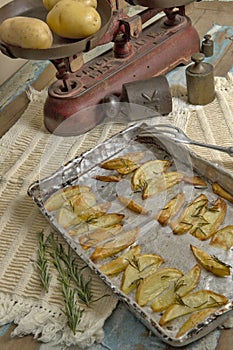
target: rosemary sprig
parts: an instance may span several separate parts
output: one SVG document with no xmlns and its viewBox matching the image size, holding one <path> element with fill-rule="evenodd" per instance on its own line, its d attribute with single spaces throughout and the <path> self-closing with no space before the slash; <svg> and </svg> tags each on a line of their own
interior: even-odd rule
<svg viewBox="0 0 233 350">
<path fill-rule="evenodd" d="M 187 285 L 183 279 L 179 280 L 177 280 L 174 284 L 174 292 L 177 293 L 180 288 L 186 286 Z"/>
<path fill-rule="evenodd" d="M 76 330 L 78 325 L 81 321 L 83 314 L 84 310 L 81 308 L 77 306 L 77 302 L 75 299 L 75 293 L 74 289 L 70 288 L 70 286 L 65 283 L 62 283 L 62 292 L 65 303 L 65 310 L 62 310 L 66 317 L 68 326 L 72 331 L 74 335 L 76 334 Z"/>
<path fill-rule="evenodd" d="M 86 282 L 81 271 L 83 269 L 79 269 L 75 263 L 75 260 L 73 256 L 73 252 L 69 246 L 67 253 L 65 251 L 62 245 L 55 241 L 54 237 L 52 237 L 52 242 L 54 249 L 52 253 L 51 251 L 51 256 L 53 259 L 54 264 L 58 271 L 62 282 L 68 286 L 70 278 L 74 282 L 76 291 L 80 299 L 85 305 L 89 306 L 92 300 L 93 294 L 91 288 L 91 278 Z M 66 267 L 62 266 L 61 262 L 63 262 Z"/>
<path fill-rule="evenodd" d="M 36 261 L 35 260 L 35 265 L 39 271 L 40 275 L 40 279 L 43 287 L 46 292 L 48 292 L 51 276 L 49 272 L 49 263 L 46 257 L 46 240 L 44 239 L 44 235 L 43 231 L 39 231 L 41 232 L 38 232 L 39 245 L 38 250 L 38 257 Z"/>
</svg>

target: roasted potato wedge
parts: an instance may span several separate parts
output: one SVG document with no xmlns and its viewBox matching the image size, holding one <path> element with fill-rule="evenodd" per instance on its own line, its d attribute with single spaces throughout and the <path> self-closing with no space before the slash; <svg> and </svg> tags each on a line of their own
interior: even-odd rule
<svg viewBox="0 0 233 350">
<path fill-rule="evenodd" d="M 166 173 L 161 173 L 152 179 L 148 180 L 145 187 L 144 188 L 142 194 L 142 199 L 146 199 L 160 193 L 169 189 L 177 184 L 182 181 L 183 177 L 183 174 L 178 172 L 164 172 Z"/>
<path fill-rule="evenodd" d="M 233 247 L 233 225 L 228 225 L 218 230 L 212 237 L 210 243 L 210 245 L 227 250 Z"/>
<path fill-rule="evenodd" d="M 190 292 L 198 285 L 200 278 L 201 274 L 201 270 L 200 266 L 197 264 L 183 276 L 178 279 L 178 280 L 173 282 L 172 286 L 168 290 L 163 293 L 161 297 L 155 299 L 152 304 L 151 307 L 153 311 L 158 312 L 164 311 L 166 309 L 171 305 L 173 304 L 182 297 L 189 293 Z"/>
<path fill-rule="evenodd" d="M 202 194 L 197 197 L 190 203 L 188 204 L 178 218 L 171 222 L 170 225 L 174 234 L 180 235 L 185 233 L 194 226 L 198 224 L 201 220 L 201 216 L 206 210 L 208 203 L 208 198 L 203 194 Z"/>
<path fill-rule="evenodd" d="M 84 250 L 88 249 L 97 245 L 106 240 L 111 238 L 122 231 L 123 230 L 123 226 L 121 224 L 117 224 L 112 226 L 103 228 L 99 228 L 89 232 L 86 234 L 82 235 L 79 239 L 80 244 Z"/>
<path fill-rule="evenodd" d="M 118 182 L 122 180 L 122 176 L 112 175 L 95 175 L 97 176 L 93 177 L 94 178 L 97 180 L 105 182 Z"/>
<path fill-rule="evenodd" d="M 160 211 L 158 215 L 155 217 L 162 226 L 166 226 L 168 224 L 169 220 L 173 218 L 179 211 L 183 205 L 185 201 L 185 197 L 184 193 L 179 193 L 171 199 Z"/>
<path fill-rule="evenodd" d="M 192 245 L 190 245 L 191 250 L 197 261 L 200 265 L 208 271 L 219 277 L 229 276 L 230 274 L 230 270 L 231 266 L 228 265 L 221 261 L 216 257 L 215 256 L 211 256 L 207 253 L 199 248 Z"/>
<path fill-rule="evenodd" d="M 117 172 L 122 175 L 126 175 L 131 173 L 140 166 L 139 165 L 139 164 L 133 162 L 127 159 L 126 159 L 123 166 L 117 169 Z"/>
<path fill-rule="evenodd" d="M 214 193 L 223 198 L 229 201 L 229 202 L 233 202 L 233 195 L 232 195 L 223 188 L 217 183 L 216 182 L 212 184 L 212 189 Z"/>
<path fill-rule="evenodd" d="M 104 162 L 100 164 L 100 167 L 109 170 L 115 170 L 120 174 L 124 175 L 128 174 L 132 172 L 139 167 L 139 166 L 138 162 L 143 159 L 143 158 L 145 154 L 144 152 L 133 152 L 109 160 Z"/>
<path fill-rule="evenodd" d="M 181 326 L 177 334 L 176 333 L 176 338 L 178 338 L 182 336 L 189 331 L 195 327 L 200 323 L 204 321 L 206 318 L 217 310 L 217 306 L 216 308 L 212 308 L 206 309 L 196 312 L 190 316 L 186 322 Z"/>
<path fill-rule="evenodd" d="M 125 294 L 129 294 L 132 291 L 138 286 L 139 282 L 149 275 L 157 270 L 164 261 L 162 257 L 158 255 L 154 254 L 143 254 L 145 255 L 135 256 L 134 258 L 127 267 L 124 272 L 122 279 L 121 289 Z"/>
<path fill-rule="evenodd" d="M 121 255 L 105 264 L 101 266 L 99 266 L 99 270 L 101 270 L 105 275 L 110 276 L 116 275 L 124 271 L 134 258 L 140 254 L 141 250 L 140 246 L 134 246 L 136 247 L 132 247 L 121 254 Z"/>
<path fill-rule="evenodd" d="M 142 206 L 140 204 L 129 198 L 122 196 L 118 195 L 120 196 L 117 196 L 118 200 L 126 207 L 132 211 L 138 214 L 145 215 L 147 215 L 151 212 L 147 210 Z"/>
<path fill-rule="evenodd" d="M 139 228 L 135 228 L 131 230 L 121 232 L 110 240 L 95 249 L 90 258 L 94 261 L 97 260 L 101 260 L 112 256 L 127 248 L 133 244 L 138 239 L 139 235 Z"/>
<path fill-rule="evenodd" d="M 107 213 L 99 217 L 89 221 L 90 228 L 91 227 L 110 227 L 117 224 L 122 224 L 122 222 L 125 217 L 125 215 L 120 213 Z"/>
<path fill-rule="evenodd" d="M 185 175 L 183 178 L 183 181 L 187 183 L 191 184 L 198 187 L 207 187 L 207 185 L 206 181 L 199 176 L 195 176 L 191 177 Z"/>
<path fill-rule="evenodd" d="M 72 236 L 80 236 L 80 235 L 85 233 L 91 230 L 90 229 L 90 228 L 88 223 L 84 222 L 79 224 L 78 224 L 70 229 L 69 229 L 68 233 Z"/>
<path fill-rule="evenodd" d="M 95 194 L 91 192 L 83 192 L 70 199 L 70 203 L 72 206 L 75 213 L 79 216 L 83 214 L 87 209 L 91 208 L 96 205 L 97 201 Z"/>
<path fill-rule="evenodd" d="M 155 175 L 160 173 L 164 171 L 169 168 L 171 164 L 169 161 L 165 160 L 159 160 L 155 159 L 157 160 L 151 160 L 144 163 L 135 171 L 131 179 L 131 183 L 133 191 L 139 191 L 143 190 L 149 180 L 155 177 Z"/>
<path fill-rule="evenodd" d="M 111 205 L 111 203 L 109 202 L 104 202 L 86 209 L 79 214 L 78 217 L 83 221 L 89 222 L 102 216 L 106 214 L 106 212 L 110 209 Z"/>
<path fill-rule="evenodd" d="M 57 215 L 57 220 L 60 225 L 64 228 L 68 228 L 73 222 L 76 222 L 78 224 L 79 224 L 83 221 L 79 218 L 78 218 L 76 214 L 73 210 L 72 206 L 67 205 L 60 208 Z"/>
<path fill-rule="evenodd" d="M 82 234 L 88 231 L 91 231 L 98 228 L 104 228 L 111 227 L 118 224 L 121 225 L 123 220 L 125 216 L 124 214 L 114 213 L 108 213 L 101 216 L 91 220 L 87 222 L 85 222 L 75 226 L 70 230 L 69 229 L 69 234 L 73 236 L 77 236 Z"/>
<path fill-rule="evenodd" d="M 190 229 L 189 233 L 191 234 L 200 240 L 204 241 L 208 239 L 216 232 L 219 227 L 223 222 L 225 218 L 227 209 L 226 204 L 224 200 L 220 198 L 219 198 L 215 201 L 214 205 L 209 208 L 201 215 L 200 220 L 197 224 Z"/>
<path fill-rule="evenodd" d="M 56 192 L 50 197 L 47 199 L 44 205 L 45 209 L 49 211 L 53 211 L 59 209 L 72 197 L 84 192 L 88 192 L 91 190 L 89 186 L 76 185 L 74 186 L 70 186 Z"/>
<path fill-rule="evenodd" d="M 217 307 L 227 304 L 228 300 L 225 296 L 210 290 L 198 290 L 200 291 L 193 292 L 188 294 L 181 299 L 179 303 L 171 305 L 164 313 L 161 318 L 159 322 L 160 325 L 163 326 L 169 322 L 179 317 L 198 311 L 209 308 Z"/>
<path fill-rule="evenodd" d="M 167 289 L 171 284 L 172 283 L 177 280 L 181 277 L 183 276 L 183 274 L 180 270 L 173 268 L 163 268 L 151 274 L 147 277 L 142 280 L 139 285 L 136 292 L 136 299 L 137 303 L 141 306 L 144 306 L 149 302 L 154 299 Z"/>
<path fill-rule="evenodd" d="M 130 160 L 130 161 L 135 163 L 141 161 L 143 158 L 145 154 L 144 152 L 132 152 L 119 156 L 121 157 L 116 157 L 109 160 L 101 163 L 100 166 L 102 168 L 109 170 L 116 170 L 120 168 L 125 164 L 121 163 L 124 162 L 125 159 Z"/>
</svg>

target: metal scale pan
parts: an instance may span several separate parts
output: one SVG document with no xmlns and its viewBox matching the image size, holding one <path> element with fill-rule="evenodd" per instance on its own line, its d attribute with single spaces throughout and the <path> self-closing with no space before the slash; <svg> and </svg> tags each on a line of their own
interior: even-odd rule
<svg viewBox="0 0 233 350">
<path fill-rule="evenodd" d="M 131 0 L 131 3 L 135 5 L 139 5 L 152 8 L 170 8 L 182 6 L 186 5 L 194 1 L 195 0 Z"/>
<path fill-rule="evenodd" d="M 96 34 L 80 40 L 65 39 L 58 36 L 53 33 L 54 38 L 53 45 L 47 49 L 27 49 L 9 45 L 0 41 L 0 48 L 3 53 L 12 58 L 21 58 L 35 60 L 51 60 L 63 58 L 87 51 L 95 47 L 106 32 L 109 26 L 112 16 L 112 8 L 108 0 L 100 0 L 97 8 L 102 20 L 102 25 L 100 29 Z M 42 0 L 15 0 L 0 8 L 0 24 L 7 18 L 18 16 L 33 17 L 41 19 L 45 21 L 48 12 L 43 5 Z"/>
</svg>

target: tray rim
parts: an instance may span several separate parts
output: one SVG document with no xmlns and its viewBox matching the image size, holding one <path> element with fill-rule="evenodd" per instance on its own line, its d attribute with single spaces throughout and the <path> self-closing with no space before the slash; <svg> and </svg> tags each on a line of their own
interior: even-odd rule
<svg viewBox="0 0 233 350">
<path fill-rule="evenodd" d="M 111 143 L 114 138 L 142 128 L 152 128 L 146 123 L 136 123 L 126 128 L 108 139 L 69 161 L 52 174 L 40 180 L 34 181 L 28 188 L 27 193 L 33 200 L 52 227 L 56 229 L 75 252 L 102 280 L 119 298 L 122 301 L 126 304 L 129 309 L 141 322 L 163 341 L 168 344 L 175 347 L 180 347 L 185 346 L 201 338 L 209 333 L 221 324 L 222 324 L 225 319 L 229 317 L 229 313 L 233 313 L 233 298 L 229 299 L 228 303 L 213 313 L 206 319 L 180 338 L 171 337 L 158 323 L 148 317 L 148 316 L 138 304 L 118 289 L 118 287 L 112 285 L 111 279 L 109 278 L 99 270 L 95 263 L 90 260 L 85 254 L 77 242 L 73 240 L 66 230 L 61 227 L 58 228 L 54 223 L 51 215 L 47 213 L 39 198 L 35 196 L 34 191 L 37 191 L 40 183 L 45 183 L 51 180 L 56 176 L 65 168 L 69 168 L 73 163 L 75 159 L 76 165 L 81 163 L 83 159 L 103 145 L 107 143 Z M 233 181 L 233 175 L 228 171 L 218 165 L 207 160 L 199 156 L 185 145 L 176 143 L 166 136 L 163 137 L 173 145 L 183 150 L 187 151 L 194 160 L 204 162 L 206 167 L 216 171 L 217 173 L 221 171 L 224 176 L 232 181 Z M 211 317 L 211 322 L 207 322 Z M 62 186 L 54 191 L 59 190 Z M 136 308 L 137 314 L 135 311 Z"/>
</svg>

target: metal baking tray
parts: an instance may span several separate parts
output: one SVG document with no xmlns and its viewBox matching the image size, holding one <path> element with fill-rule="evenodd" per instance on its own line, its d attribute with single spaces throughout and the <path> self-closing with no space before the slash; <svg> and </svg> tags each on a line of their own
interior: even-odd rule
<svg viewBox="0 0 233 350">
<path fill-rule="evenodd" d="M 91 260 L 89 250 L 84 251 L 75 236 L 70 236 L 67 230 L 62 228 L 58 223 L 54 212 L 48 212 L 45 208 L 44 203 L 51 195 L 60 189 L 75 184 L 81 184 L 88 185 L 96 195 L 99 202 L 107 200 L 113 202 L 109 212 L 120 212 L 125 214 L 124 228 L 140 227 L 140 235 L 137 242 L 141 247 L 141 253 L 155 253 L 160 255 L 165 259 L 164 267 L 176 267 L 185 273 L 195 265 L 196 261 L 189 248 L 190 244 L 198 245 L 201 249 L 205 249 L 209 254 L 214 255 L 228 264 L 232 264 L 232 250 L 226 251 L 209 245 L 208 241 L 200 241 L 188 233 L 178 236 L 174 235 L 169 227 L 162 227 L 153 217 L 174 194 L 181 190 L 185 193 L 187 203 L 202 193 L 205 193 L 210 201 L 214 201 L 218 196 L 212 192 L 211 182 L 217 182 L 225 188 L 228 192 L 233 193 L 233 177 L 221 168 L 201 158 L 185 146 L 178 143 L 164 135 L 153 134 L 153 128 L 142 122 L 129 127 L 108 140 L 62 166 L 57 171 L 47 178 L 32 183 L 28 190 L 29 194 L 50 223 L 65 239 L 74 250 L 100 277 L 129 308 L 151 331 L 165 342 L 176 347 L 184 346 L 204 336 L 219 325 L 230 316 L 233 308 L 232 272 L 229 277 L 215 277 L 202 269 L 201 278 L 199 283 L 195 290 L 202 289 L 209 289 L 224 295 L 228 298 L 228 303 L 209 316 L 206 320 L 196 326 L 180 338 L 176 338 L 176 333 L 185 320 L 185 317 L 173 321 L 165 328 L 158 325 L 161 314 L 153 312 L 149 306 L 141 307 L 136 303 L 134 292 L 126 295 L 120 290 L 121 275 L 110 279 L 100 271 L 99 265 Z M 131 192 L 130 175 L 126 176 L 124 180 L 117 183 L 107 183 L 93 179 L 94 175 L 105 174 L 109 171 L 100 168 L 99 164 L 108 159 L 130 152 L 145 151 L 144 161 L 152 159 L 167 159 L 172 161 L 171 170 L 180 171 L 190 176 L 199 175 L 207 181 L 208 186 L 204 188 L 199 188 L 189 184 L 181 183 L 166 193 L 147 199 L 145 205 L 151 212 L 150 216 L 145 216 L 132 213 L 126 208 L 122 208 L 116 199 L 116 194 L 131 195 L 133 199 L 140 201 L 140 194 Z M 227 201 L 227 214 L 223 225 L 231 224 L 233 215 L 233 206 Z"/>
<path fill-rule="evenodd" d="M 12 58 L 19 58 L 35 60 L 50 60 L 64 58 L 93 49 L 104 35 L 108 29 L 112 18 L 112 8 L 108 0 L 102 0 L 98 2 L 97 9 L 101 17 L 102 22 L 100 30 L 95 34 L 86 38 L 78 40 L 61 38 L 53 32 L 53 45 L 47 49 L 27 49 L 10 45 L 0 41 L 0 50 L 6 55 Z M 7 18 L 18 16 L 33 17 L 46 21 L 46 17 L 48 12 L 43 5 L 42 0 L 14 0 L 0 8 L 0 24 Z"/>
</svg>

